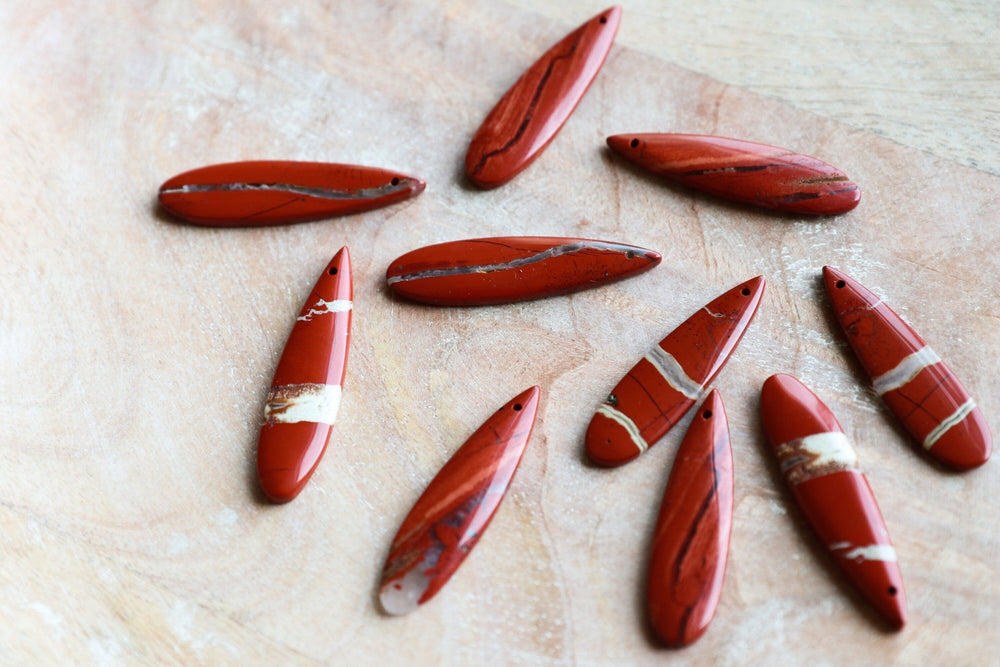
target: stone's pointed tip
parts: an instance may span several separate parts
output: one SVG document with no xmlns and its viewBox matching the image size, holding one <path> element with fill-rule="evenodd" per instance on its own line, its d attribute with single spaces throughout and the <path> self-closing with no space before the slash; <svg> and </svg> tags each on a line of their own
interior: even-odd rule
<svg viewBox="0 0 1000 667">
<path fill-rule="evenodd" d="M 764 289 L 766 285 L 766 281 L 763 275 L 759 275 L 747 281 L 742 286 L 750 289 L 754 292 L 758 292 Z"/>
<path fill-rule="evenodd" d="M 707 409 L 712 411 L 714 415 L 719 412 L 724 413 L 725 408 L 720 391 L 717 389 L 712 389 L 702 404 L 702 411 Z"/>
<path fill-rule="evenodd" d="M 831 266 L 828 265 L 823 267 L 822 271 L 825 284 L 828 290 L 833 289 L 838 281 L 846 281 L 850 279 L 845 273 Z"/>
<path fill-rule="evenodd" d="M 532 419 L 537 409 L 540 396 L 540 387 L 536 385 L 524 391 L 509 401 L 508 405 L 515 410 L 520 412 L 527 418 Z"/>
<path fill-rule="evenodd" d="M 617 153 L 624 155 L 632 148 L 631 143 L 635 135 L 623 135 L 615 135 L 607 137 L 606 142 L 609 148 Z"/>
<path fill-rule="evenodd" d="M 617 25 L 623 12 L 622 6 L 618 5 L 614 5 L 609 7 L 598 15 L 606 19 L 606 23 L 611 23 Z"/>
<path fill-rule="evenodd" d="M 424 191 L 426 187 L 426 183 L 424 180 L 414 177 L 407 177 L 411 183 L 410 188 L 410 192 L 411 196 L 416 196 L 420 194 Z"/>
<path fill-rule="evenodd" d="M 659 265 L 662 260 L 662 256 L 659 252 L 651 250 L 644 249 L 644 255 L 647 260 L 654 266 Z"/>
<path fill-rule="evenodd" d="M 536 401 L 539 399 L 541 390 L 539 385 L 534 385 L 523 392 L 513 400 L 532 401 Z"/>
</svg>

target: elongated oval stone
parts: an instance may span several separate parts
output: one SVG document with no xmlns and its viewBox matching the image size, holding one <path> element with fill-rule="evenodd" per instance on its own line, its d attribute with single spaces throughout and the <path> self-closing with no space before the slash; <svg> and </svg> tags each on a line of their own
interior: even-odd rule
<svg viewBox="0 0 1000 667">
<path fill-rule="evenodd" d="M 467 306 L 500 304 L 565 294 L 602 285 L 633 276 L 653 268 L 662 260 L 658 253 L 640 247 L 610 242 L 576 238 L 548 237 L 496 237 L 456 241 L 428 246 L 406 253 L 391 263 L 386 274 L 388 286 L 395 294 L 414 301 L 443 306 Z"/>
<path fill-rule="evenodd" d="M 636 458 L 666 434 L 695 403 L 704 389 L 721 369 L 741 339 L 758 308 L 765 284 L 764 277 L 758 276 L 729 290 L 699 310 L 669 334 L 627 373 L 598 408 L 589 425 L 585 438 L 587 452 L 591 460 L 602 466 L 621 465 Z"/>
<path fill-rule="evenodd" d="M 519 394 L 487 420 L 456 452 L 430 483 L 404 520 L 392 543 L 381 577 L 380 601 L 385 612 L 396 615 L 409 613 L 432 598 L 449 580 L 476 544 L 489 524 L 505 493 L 519 464 L 533 428 L 541 390 L 536 386 Z"/>
<path fill-rule="evenodd" d="M 621 8 L 615 5 L 592 18 L 551 48 L 529 68 L 507 92 L 488 115 L 472 139 L 466 155 L 465 170 L 470 181 L 481 188 L 495 188 L 508 182 L 532 163 L 552 140 L 572 113 L 602 66 L 612 45 L 621 16 Z"/>
<path fill-rule="evenodd" d="M 897 557 L 880 511 L 867 479 L 859 469 L 856 455 L 836 418 L 819 398 L 799 381 L 790 375 L 778 374 L 768 378 L 762 387 L 761 408 L 764 429 L 795 500 L 812 529 L 839 567 L 859 591 L 888 622 L 893 629 L 901 629 L 905 623 L 906 603 Z"/>
<path fill-rule="evenodd" d="M 635 164 L 656 174 L 718 197 L 771 209 L 805 214 L 832 215 L 846 212 L 856 207 L 860 200 L 860 189 L 844 173 L 821 160 L 782 148 L 741 140 L 705 135 L 647 133 L 615 135 L 606 139 L 610 148 Z"/>
<path fill-rule="evenodd" d="M 348 249 L 344 247 L 334 256 L 321 275 L 297 318 L 278 363 L 265 407 L 264 422 L 259 436 L 257 467 L 261 488 L 270 500 L 279 503 L 289 502 L 299 494 L 316 468 L 327 446 L 339 408 L 346 366 L 353 307 L 352 271 Z"/>
<path fill-rule="evenodd" d="M 207 166 L 174 176 L 162 185 L 159 192 L 159 201 L 164 210 L 181 219 L 200 225 L 232 227 L 277 225 L 309 221 L 366 211 L 403 201 L 421 193 L 426 185 L 421 179 L 378 168 L 344 164 L 284 161 L 248 161 Z"/>
<path fill-rule="evenodd" d="M 935 459 L 953 468 L 964 470 L 980 466 L 988 460 L 992 451 L 992 437 L 981 411 L 951 370 L 911 327 L 878 297 L 855 280 L 838 270 L 828 266 L 823 269 L 825 286 L 838 321 L 852 349 L 872 381 L 875 390 L 911 436 Z"/>
<path fill-rule="evenodd" d="M 690 425 L 675 459 L 657 520 L 648 577 L 647 600 L 649 614 L 654 631 L 667 646 L 678 648 L 692 644 L 705 632 L 713 617 L 721 595 L 728 555 L 733 515 L 734 474 L 728 424 L 723 402 L 718 390 L 713 390 L 706 399 Z"/>
</svg>

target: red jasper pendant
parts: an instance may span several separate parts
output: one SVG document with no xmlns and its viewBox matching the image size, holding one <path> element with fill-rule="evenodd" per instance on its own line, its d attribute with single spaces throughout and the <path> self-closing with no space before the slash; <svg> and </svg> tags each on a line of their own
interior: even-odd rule
<svg viewBox="0 0 1000 667">
<path fill-rule="evenodd" d="M 367 211 L 414 197 L 424 190 L 426 184 L 417 178 L 378 168 L 342 164 L 282 161 L 250 161 L 209 166 L 186 172 L 169 179 L 159 188 L 160 205 L 171 214 L 189 222 L 203 225 L 233 227 L 289 224 Z"/>
<path fill-rule="evenodd" d="M 667 646 L 678 648 L 691 644 L 704 633 L 713 617 L 722 591 L 732 526 L 734 477 L 728 424 L 723 402 L 718 391 L 713 389 L 692 422 L 677 453 L 657 520 L 648 580 L 648 608 L 654 631 Z"/>
<path fill-rule="evenodd" d="M 517 469 L 534 424 L 541 390 L 535 386 L 518 395 L 486 421 L 460 448 L 433 479 L 404 520 L 393 541 L 383 570 L 380 587 L 380 603 L 387 613 L 397 615 L 409 613 L 432 598 L 447 582 L 473 548 L 493 517 Z"/>
<path fill-rule="evenodd" d="M 507 303 L 564 294 L 599 286 L 639 274 L 658 265 L 662 258 L 658 253 L 635 246 L 577 238 L 543 237 L 499 237 L 457 241 L 428 246 L 409 252 L 393 261 L 387 271 L 387 284 L 395 294 L 417 302 L 447 306 L 468 306 Z"/>
<path fill-rule="evenodd" d="M 856 207 L 860 200 L 860 189 L 843 172 L 818 159 L 769 145 L 714 136 L 652 133 L 617 135 L 606 139 L 610 148 L 635 164 L 656 174 L 718 197 L 772 209 L 805 214 L 832 215 L 846 212 Z"/>
<path fill-rule="evenodd" d="M 289 502 L 298 495 L 314 471 L 326 448 L 339 407 L 347 357 L 352 311 L 352 274 L 348 250 L 345 246 L 333 257 L 314 287 L 292 329 L 277 367 L 267 400 L 258 445 L 257 468 L 262 489 L 269 499 L 278 503 Z"/>
<path fill-rule="evenodd" d="M 603 466 L 621 465 L 636 458 L 667 433 L 694 404 L 706 385 L 714 378 L 736 347 L 757 310 L 765 284 L 764 277 L 758 276 L 726 292 L 698 311 L 668 335 L 628 372 L 598 409 L 591 421 L 586 434 L 586 450 L 592 461 Z"/>
<path fill-rule="evenodd" d="M 529 68 L 501 99 L 486 118 L 471 141 L 465 160 L 466 175 L 476 185 L 485 189 L 498 187 L 508 182 L 533 162 L 551 141 L 575 109 L 600 69 L 612 45 L 621 16 L 621 8 L 615 5 L 589 20 L 554 46 Z"/>
<path fill-rule="evenodd" d="M 901 629 L 905 622 L 906 604 L 897 558 L 879 509 L 866 477 L 858 468 L 856 455 L 836 418 L 819 398 L 793 376 L 778 374 L 767 379 L 762 388 L 761 405 L 764 429 L 795 499 L 810 526 L 830 552 L 835 562 L 863 595 L 889 622 L 894 629 Z"/>
<path fill-rule="evenodd" d="M 824 270 L 824 282 L 837 318 L 862 366 L 873 381 L 874 389 L 915 440 L 937 460 L 956 469 L 964 470 L 980 466 L 989 459 L 992 449 L 992 436 L 981 412 L 960 382 L 921 337 L 878 297 L 846 274 L 828 266 Z"/>
</svg>

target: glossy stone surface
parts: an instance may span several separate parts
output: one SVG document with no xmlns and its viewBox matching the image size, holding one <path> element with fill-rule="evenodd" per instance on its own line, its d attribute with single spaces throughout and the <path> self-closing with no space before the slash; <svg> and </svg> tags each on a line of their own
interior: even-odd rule
<svg viewBox="0 0 1000 667">
<path fill-rule="evenodd" d="M 729 290 L 699 310 L 668 335 L 628 372 L 597 410 L 589 425 L 585 438 L 587 452 L 591 460 L 600 465 L 609 466 L 621 465 L 636 458 L 663 437 L 692 406 L 732 353 L 752 319 L 760 302 L 765 284 L 763 277 L 758 276 Z"/>
<path fill-rule="evenodd" d="M 508 182 L 532 163 L 552 140 L 575 109 L 600 69 L 612 45 L 621 16 L 621 8 L 615 5 L 592 18 L 552 47 L 527 70 L 499 101 L 474 135 L 466 155 L 465 170 L 470 181 L 481 188 L 495 188 Z"/>
<path fill-rule="evenodd" d="M 396 615 L 409 613 L 432 598 L 447 582 L 474 547 L 494 515 L 514 475 L 532 431 L 538 406 L 540 391 L 537 385 L 519 394 L 487 420 L 456 452 L 433 479 L 404 520 L 392 543 L 381 577 L 380 602 L 385 612 Z"/>
<path fill-rule="evenodd" d="M 712 619 L 722 592 L 732 527 L 734 476 L 728 424 L 723 402 L 718 390 L 712 390 L 693 419 L 674 461 L 656 525 L 648 578 L 647 603 L 653 629 L 665 645 L 678 648 L 691 644 L 704 633 Z"/>
<path fill-rule="evenodd" d="M 846 212 L 856 207 L 860 200 L 860 189 L 844 173 L 823 161 L 782 148 L 746 141 L 706 135 L 664 134 L 620 134 L 606 139 L 610 148 L 635 164 L 656 174 L 718 197 L 771 209 L 805 214 L 832 215 Z"/>
<path fill-rule="evenodd" d="M 981 411 L 949 368 L 912 328 L 878 297 L 855 280 L 838 270 L 828 266 L 824 268 L 824 283 L 837 319 L 862 366 L 872 379 L 875 390 L 913 438 L 938 461 L 959 470 L 974 468 L 986 462 L 992 453 L 992 437 Z"/>
<path fill-rule="evenodd" d="M 313 473 L 327 446 L 339 407 L 346 366 L 353 305 L 352 271 L 348 249 L 344 247 L 333 258 L 320 276 L 295 322 L 277 366 L 265 407 L 265 418 L 259 437 L 257 467 L 261 487 L 269 499 L 278 503 L 289 502 L 297 496 Z"/>
<path fill-rule="evenodd" d="M 882 615 L 893 629 L 901 629 L 905 622 L 906 602 L 896 553 L 892 545 L 882 516 L 866 477 L 858 468 L 857 458 L 838 421 L 823 402 L 798 380 L 790 375 L 778 374 L 767 379 L 762 387 L 761 408 L 764 429 L 795 500 L 812 529 L 840 568 L 860 592 Z"/>
<path fill-rule="evenodd" d="M 386 272 L 388 286 L 397 295 L 423 303 L 450 306 L 490 305 L 553 296 L 595 287 L 639 274 L 658 265 L 661 259 L 659 253 L 634 246 L 586 239 L 555 237 L 497 237 L 456 241 L 428 246 L 407 253 L 393 261 Z"/>
<path fill-rule="evenodd" d="M 200 225 L 234 227 L 288 224 L 362 212 L 400 202 L 415 196 L 424 190 L 426 184 L 417 178 L 378 168 L 344 164 L 284 161 L 248 161 L 207 166 L 174 176 L 162 185 L 159 192 L 159 201 L 163 209 L 176 217 Z"/>
</svg>

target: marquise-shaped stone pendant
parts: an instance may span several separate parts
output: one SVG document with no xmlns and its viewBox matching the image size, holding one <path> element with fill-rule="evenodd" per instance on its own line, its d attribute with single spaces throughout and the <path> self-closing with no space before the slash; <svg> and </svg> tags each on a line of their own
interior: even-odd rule
<svg viewBox="0 0 1000 667">
<path fill-rule="evenodd" d="M 493 517 L 519 464 L 533 427 L 538 406 L 540 391 L 537 385 L 519 394 L 486 421 L 456 452 L 430 483 L 404 520 L 392 543 L 381 577 L 380 602 L 385 612 L 396 615 L 409 613 L 432 598 L 447 582 L 473 548 Z"/>
<path fill-rule="evenodd" d="M 630 245 L 585 239 L 554 237 L 498 237 L 456 241 L 428 246 L 406 253 L 391 263 L 387 271 L 387 284 L 395 294 L 417 302 L 447 306 L 466 306 L 500 304 L 564 294 L 598 286 L 633 276 L 656 266 L 662 258 L 657 252 Z"/>
<path fill-rule="evenodd" d="M 901 629 L 905 622 L 906 608 L 904 591 L 896 553 L 891 543 L 884 521 L 866 477 L 859 469 L 855 453 L 836 418 L 815 394 L 792 376 L 779 374 L 766 379 L 762 389 L 761 408 L 764 429 L 795 500 L 810 526 L 846 576 L 894 629 Z"/>
<path fill-rule="evenodd" d="M 837 319 L 861 364 L 872 379 L 875 390 L 913 438 L 938 461 L 959 470 L 964 470 L 980 466 L 988 460 L 992 451 L 992 437 L 981 411 L 953 373 L 920 336 L 880 299 L 858 282 L 837 269 L 828 266 L 823 269 L 825 285 Z"/>
<path fill-rule="evenodd" d="M 725 363 L 737 345 L 757 310 L 765 284 L 764 277 L 758 276 L 731 289 L 703 307 L 669 334 L 627 373 L 597 410 L 586 432 L 586 447 L 589 457 L 597 464 L 607 466 L 621 465 L 636 458 L 665 435 L 692 406 Z"/>
<path fill-rule="evenodd" d="M 843 172 L 821 160 L 785 149 L 758 143 L 714 136 L 701 135 L 648 133 L 615 135 L 606 139 L 610 148 L 635 164 L 656 174 L 718 197 L 771 209 L 805 214 L 832 215 L 846 212 L 856 207 L 860 200 L 860 189 Z"/>
<path fill-rule="evenodd" d="M 414 197 L 424 190 L 426 184 L 420 179 L 384 169 L 346 164 L 286 161 L 249 161 L 206 166 L 177 175 L 165 182 L 159 190 L 159 201 L 164 210 L 186 221 L 202 225 L 232 227 L 277 225 L 309 221 L 372 210 Z"/>
<path fill-rule="evenodd" d="M 728 555 L 733 515 L 734 474 L 728 424 L 723 402 L 718 390 L 713 390 L 706 399 L 691 424 L 675 458 L 656 524 L 648 581 L 647 596 L 648 609 L 653 629 L 666 646 L 678 648 L 691 644 L 704 633 L 713 617 L 721 595 Z"/>
<path fill-rule="evenodd" d="M 473 137 L 466 155 L 465 170 L 470 181 L 481 188 L 494 188 L 505 184 L 530 165 L 552 140 L 575 109 L 600 69 L 612 45 L 621 16 L 621 8 L 615 5 L 592 18 L 551 48 L 522 75 L 493 108 Z"/>
<path fill-rule="evenodd" d="M 334 256 L 316 283 L 293 327 L 277 366 L 265 407 L 264 422 L 260 432 L 257 459 L 258 476 L 264 493 L 275 503 L 289 502 L 297 496 L 313 473 L 327 446 L 339 408 L 346 365 L 353 306 L 351 265 L 348 250 L 345 246 Z"/>
</svg>

